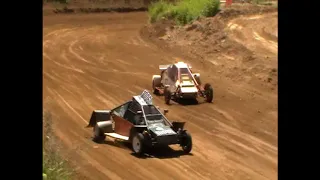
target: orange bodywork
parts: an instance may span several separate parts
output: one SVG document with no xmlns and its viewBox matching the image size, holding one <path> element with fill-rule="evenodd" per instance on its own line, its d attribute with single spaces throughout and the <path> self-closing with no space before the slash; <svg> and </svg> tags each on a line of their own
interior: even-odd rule
<svg viewBox="0 0 320 180">
<path fill-rule="evenodd" d="M 115 128 L 114 126 L 115 133 L 120 134 L 120 135 L 129 137 L 130 135 L 130 130 L 133 126 L 134 125 L 130 122 L 116 115 L 112 115 L 113 119 L 115 123 Z"/>
</svg>

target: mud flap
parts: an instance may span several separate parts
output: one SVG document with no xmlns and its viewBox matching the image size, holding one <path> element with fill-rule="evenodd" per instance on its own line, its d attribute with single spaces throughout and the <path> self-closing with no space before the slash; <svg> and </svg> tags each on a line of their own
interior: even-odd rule
<svg viewBox="0 0 320 180">
<path fill-rule="evenodd" d="M 95 126 L 97 122 L 109 120 L 111 119 L 110 112 L 109 110 L 94 110 L 92 113 L 89 123 L 87 126 L 88 127 L 93 127 Z"/>
</svg>

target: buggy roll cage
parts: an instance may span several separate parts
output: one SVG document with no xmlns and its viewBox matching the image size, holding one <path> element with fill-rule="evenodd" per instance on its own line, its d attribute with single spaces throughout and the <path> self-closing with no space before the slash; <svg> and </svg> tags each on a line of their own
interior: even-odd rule
<svg viewBox="0 0 320 180">
<path fill-rule="evenodd" d="M 148 120 L 146 119 L 146 115 L 144 111 L 143 106 L 152 106 L 156 108 L 158 110 L 159 114 L 156 115 L 160 115 L 162 116 L 164 121 L 170 126 L 173 127 L 172 123 L 171 123 L 159 109 L 159 108 L 155 106 L 152 104 L 145 105 L 141 105 L 138 101 L 136 101 L 139 105 L 141 110 L 143 119 L 144 119 L 145 125 L 133 125 L 136 127 L 147 127 L 148 125 Z M 125 104 L 134 102 L 132 101 L 134 100 L 130 100 L 116 107 L 111 110 L 110 111 L 110 115 L 113 114 L 114 114 L 115 109 L 119 108 Z M 126 111 L 130 110 L 127 107 Z M 138 113 L 136 112 L 132 112 L 136 114 Z"/>
</svg>

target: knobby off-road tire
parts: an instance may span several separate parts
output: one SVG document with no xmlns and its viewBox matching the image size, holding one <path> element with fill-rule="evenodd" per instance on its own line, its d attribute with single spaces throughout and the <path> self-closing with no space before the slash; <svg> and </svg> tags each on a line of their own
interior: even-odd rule
<svg viewBox="0 0 320 180">
<path fill-rule="evenodd" d="M 99 125 L 95 125 L 93 129 L 93 135 L 94 135 L 92 140 L 97 143 L 101 143 L 105 140 L 106 136 L 105 134 L 104 136 L 104 134 L 98 126 Z"/>
<path fill-rule="evenodd" d="M 171 98 L 171 94 L 168 88 L 166 87 L 164 90 L 164 99 L 166 104 L 169 105 L 170 103 Z"/>
<path fill-rule="evenodd" d="M 194 76 L 195 80 L 197 81 L 198 85 L 201 85 L 202 84 L 199 76 Z"/>
<path fill-rule="evenodd" d="M 155 88 L 158 87 L 161 85 L 161 82 L 159 84 L 158 80 L 159 81 L 158 79 L 154 78 L 152 81 L 153 94 L 158 95 L 160 95 L 159 90 Z M 161 81 L 161 78 L 160 80 Z"/>
<path fill-rule="evenodd" d="M 132 138 L 132 149 L 135 154 L 140 155 L 144 154 L 144 153 L 146 149 L 145 143 L 145 139 L 143 135 L 144 134 L 138 133 L 136 133 Z"/>
<path fill-rule="evenodd" d="M 153 94 L 157 95 L 161 95 L 160 94 L 158 89 L 153 89 Z"/>
<path fill-rule="evenodd" d="M 206 83 L 204 87 L 206 98 L 206 102 L 211 103 L 213 100 L 213 90 L 212 86 L 208 83 Z"/>
<path fill-rule="evenodd" d="M 183 152 L 187 154 L 191 152 L 192 148 L 192 139 L 191 135 L 187 132 L 185 132 L 184 138 L 183 136 L 181 143 L 180 142 L 180 146 L 182 147 L 182 150 L 185 151 Z"/>
</svg>

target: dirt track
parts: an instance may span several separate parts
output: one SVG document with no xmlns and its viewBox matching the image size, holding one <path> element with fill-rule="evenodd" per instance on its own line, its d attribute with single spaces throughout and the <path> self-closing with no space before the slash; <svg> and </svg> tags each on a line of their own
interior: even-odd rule
<svg viewBox="0 0 320 180">
<path fill-rule="evenodd" d="M 85 129 L 93 109 L 109 109 L 129 99 L 134 95 L 139 94 L 145 89 L 151 90 L 151 75 L 159 72 L 157 65 L 171 63 L 174 58 L 179 58 L 179 52 L 168 52 L 145 40 L 140 36 L 139 31 L 147 21 L 147 14 L 139 11 L 138 13 L 108 14 L 54 15 L 44 16 L 43 53 L 43 95 L 45 107 L 51 112 L 55 121 L 55 131 L 67 147 L 65 151 L 85 179 L 227 179 L 277 179 L 277 93 L 268 89 L 263 89 L 260 84 L 235 83 L 231 80 L 218 76 L 217 72 L 212 72 L 210 67 L 205 67 L 198 61 L 189 60 L 197 71 L 201 73 L 202 82 L 209 82 L 214 86 L 216 95 L 214 104 L 201 103 L 197 105 L 184 106 L 177 104 L 166 106 L 162 97 L 154 97 L 156 105 L 170 110 L 168 117 L 173 120 L 187 120 L 186 128 L 192 133 L 194 144 L 192 155 L 181 155 L 179 151 L 157 152 L 152 157 L 140 159 L 132 155 L 130 150 L 122 143 L 108 141 L 104 144 L 97 144 L 91 141 L 91 129 Z M 272 48 L 270 53 L 276 56 L 276 52 Z M 254 47 L 264 47 L 262 43 Z M 175 145 L 173 149 L 180 150 Z"/>
</svg>

